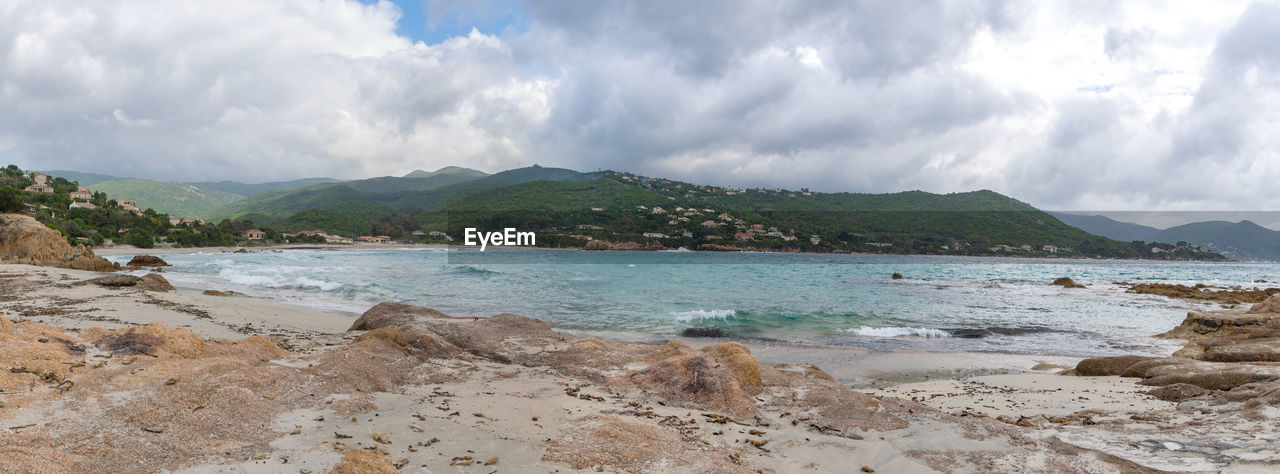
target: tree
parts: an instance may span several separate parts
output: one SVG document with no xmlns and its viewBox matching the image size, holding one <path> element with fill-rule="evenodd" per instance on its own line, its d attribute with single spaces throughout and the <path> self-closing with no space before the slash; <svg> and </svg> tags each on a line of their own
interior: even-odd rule
<svg viewBox="0 0 1280 474">
<path fill-rule="evenodd" d="M 21 192 L 10 187 L 6 187 L 0 190 L 0 212 L 9 213 L 19 213 L 25 211 L 25 204 Z"/>
</svg>

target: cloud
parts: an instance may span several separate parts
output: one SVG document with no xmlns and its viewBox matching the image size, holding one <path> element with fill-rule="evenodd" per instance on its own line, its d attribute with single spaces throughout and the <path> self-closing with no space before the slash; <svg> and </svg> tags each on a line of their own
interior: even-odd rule
<svg viewBox="0 0 1280 474">
<path fill-rule="evenodd" d="M 996 0 L 934 2 L 709 0 L 704 2 L 562 1 L 407 2 L 405 12 L 385 1 L 306 0 L 151 3 L 136 1 L 84 2 L 19 0 L 0 6 L 0 153 L 29 167 L 66 168 L 155 178 L 269 180 L 308 176 L 367 177 L 457 164 L 492 171 L 537 163 L 583 169 L 614 168 L 724 185 L 805 187 L 822 190 L 876 192 L 916 189 L 945 192 L 990 188 L 1044 207 L 1063 209 L 1198 209 L 1280 205 L 1265 176 L 1277 173 L 1277 83 L 1280 5 L 1206 2 L 1173 9 L 1158 1 L 1028 3 Z M 473 23 L 495 28 L 428 44 L 396 34 L 402 15 L 424 15 L 427 28 Z"/>
</svg>

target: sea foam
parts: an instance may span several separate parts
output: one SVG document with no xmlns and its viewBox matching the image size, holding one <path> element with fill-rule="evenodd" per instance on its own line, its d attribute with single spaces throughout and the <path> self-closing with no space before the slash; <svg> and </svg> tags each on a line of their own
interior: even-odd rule
<svg viewBox="0 0 1280 474">
<path fill-rule="evenodd" d="M 942 330 L 930 328 L 908 327 L 873 327 L 863 326 L 859 328 L 849 328 L 843 330 L 858 336 L 871 337 L 913 337 L 936 338 L 942 338 L 951 337 L 950 333 Z"/>
<path fill-rule="evenodd" d="M 736 311 L 729 309 L 724 309 L 702 310 L 697 310 L 682 312 L 675 312 L 669 313 L 678 321 L 686 322 L 696 320 L 702 320 L 715 319 L 722 320 L 736 316 Z"/>
</svg>

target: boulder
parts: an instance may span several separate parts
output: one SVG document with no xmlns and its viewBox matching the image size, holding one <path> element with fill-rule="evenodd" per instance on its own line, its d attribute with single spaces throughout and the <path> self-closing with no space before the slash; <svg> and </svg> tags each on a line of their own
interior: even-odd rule
<svg viewBox="0 0 1280 474">
<path fill-rule="evenodd" d="M 1155 359 L 1155 357 L 1139 356 L 1111 356 L 1109 357 L 1098 357 L 1085 359 L 1079 362 L 1074 370 L 1074 374 L 1080 376 L 1112 376 L 1125 374 L 1127 369 L 1136 364 L 1142 362 Z"/>
<path fill-rule="evenodd" d="M 891 275 L 891 279 L 894 280 L 900 280 L 904 278 L 902 274 L 900 273 L 896 273 L 896 272 Z"/>
<path fill-rule="evenodd" d="M 1062 277 L 1054 280 L 1051 284 L 1061 286 L 1065 288 L 1084 288 L 1086 287 L 1075 282 L 1069 277 Z"/>
<path fill-rule="evenodd" d="M 729 342 L 702 349 L 716 361 L 725 365 L 729 374 L 739 385 L 742 390 L 748 395 L 758 395 L 763 389 L 759 364 L 745 345 L 737 342 Z"/>
<path fill-rule="evenodd" d="M 171 265 L 159 257 L 149 255 L 139 255 L 134 257 L 128 262 L 128 266 L 148 267 L 169 266 Z"/>
<path fill-rule="evenodd" d="M 72 248 L 60 233 L 45 226 L 29 216 L 14 214 L 2 214 L 0 218 L 0 262 L 65 268 L 70 269 L 106 272 L 118 270 L 118 265 L 96 256 L 92 250 L 81 245 Z"/>
<path fill-rule="evenodd" d="M 140 290 L 166 292 L 176 290 L 163 276 L 154 273 L 150 273 L 139 278 L 137 285 L 135 287 Z"/>
<path fill-rule="evenodd" d="M 1250 314 L 1275 313 L 1280 313 L 1280 294 L 1270 295 L 1266 300 L 1255 304 L 1246 312 Z"/>
<path fill-rule="evenodd" d="M 1176 383 L 1154 389 L 1146 392 L 1146 394 L 1151 395 L 1161 400 L 1173 402 L 1181 402 L 1208 393 L 1208 390 L 1195 385 L 1183 383 Z"/>
<path fill-rule="evenodd" d="M 83 281 L 81 284 L 91 284 L 109 288 L 135 287 L 142 278 L 125 274 L 119 274 L 95 278 Z"/>
</svg>

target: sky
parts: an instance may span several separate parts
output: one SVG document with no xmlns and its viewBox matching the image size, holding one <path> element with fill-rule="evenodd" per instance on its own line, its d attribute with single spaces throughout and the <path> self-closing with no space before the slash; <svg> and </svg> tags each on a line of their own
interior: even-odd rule
<svg viewBox="0 0 1280 474">
<path fill-rule="evenodd" d="M 310 177 L 363 178 L 457 165 L 492 172 L 535 164 L 584 170 L 613 169 L 716 185 L 862 192 L 994 190 L 1046 209 L 1086 211 L 1280 210 L 1280 79 L 1280 3 L 1242 1 L 1014 1 L 706 0 L 702 1 L 344 0 L 97 1 L 7 0 L 0 7 L 0 159 L 30 169 L 65 169 L 162 180 L 259 182 Z"/>
</svg>

